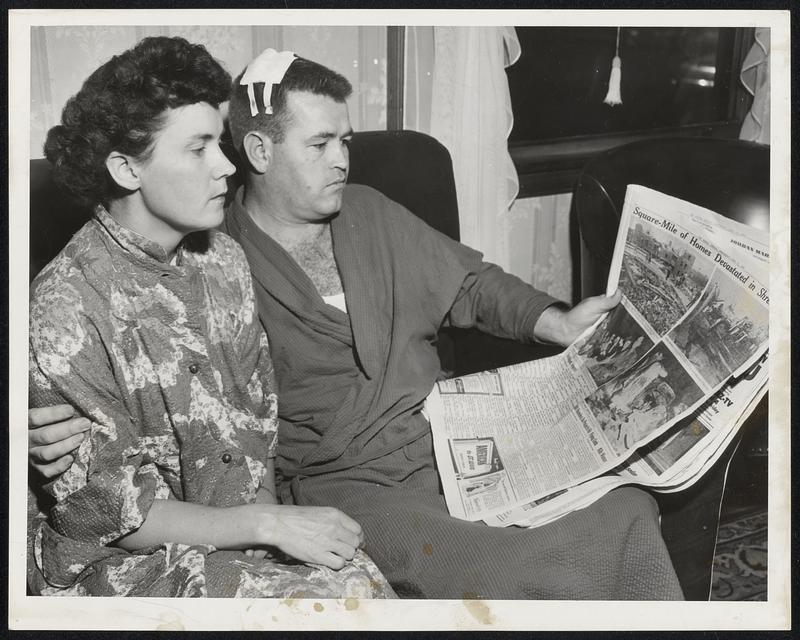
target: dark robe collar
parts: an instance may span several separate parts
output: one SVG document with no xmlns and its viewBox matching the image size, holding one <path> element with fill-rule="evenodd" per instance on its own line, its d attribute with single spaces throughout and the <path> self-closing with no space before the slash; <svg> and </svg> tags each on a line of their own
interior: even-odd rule
<svg viewBox="0 0 800 640">
<path fill-rule="evenodd" d="M 367 377 L 371 379 L 379 375 L 383 367 L 391 327 L 378 318 L 391 318 L 391 311 L 386 307 L 392 303 L 391 292 L 370 282 L 384 267 L 375 239 L 345 213 L 339 212 L 331 221 L 332 244 L 343 286 L 348 314 L 324 302 L 312 281 L 286 250 L 259 228 L 243 206 L 243 186 L 228 207 L 223 229 L 242 245 L 249 260 L 254 281 L 301 320 L 323 333 L 354 344 L 357 361 Z"/>
</svg>

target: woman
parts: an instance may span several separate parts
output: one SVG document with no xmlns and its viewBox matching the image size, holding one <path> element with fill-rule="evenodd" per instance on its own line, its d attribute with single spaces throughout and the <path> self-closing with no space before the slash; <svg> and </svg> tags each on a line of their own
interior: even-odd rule
<svg viewBox="0 0 800 640">
<path fill-rule="evenodd" d="M 230 77 L 203 47 L 178 38 L 149 38 L 97 69 L 63 110 L 62 124 L 49 131 L 45 149 L 59 184 L 87 204 L 95 205 L 95 214 L 32 284 L 30 327 L 30 385 L 32 406 L 70 403 L 92 422 L 89 437 L 81 444 L 68 471 L 42 487 L 49 500 L 30 527 L 33 561 L 28 573 L 31 591 L 45 595 L 380 597 L 393 593 L 373 563 L 357 548 L 364 542 L 360 526 L 338 510 L 277 505 L 274 487 L 276 401 L 266 338 L 258 323 L 248 265 L 238 244 L 214 229 L 222 220 L 227 178 L 235 170 L 219 148 L 223 122 L 218 108 L 229 92 Z"/>
</svg>

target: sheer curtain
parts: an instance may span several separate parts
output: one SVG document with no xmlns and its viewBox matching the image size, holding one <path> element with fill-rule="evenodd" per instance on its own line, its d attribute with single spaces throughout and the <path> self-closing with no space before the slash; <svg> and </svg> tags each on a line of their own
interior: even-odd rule
<svg viewBox="0 0 800 640">
<path fill-rule="evenodd" d="M 214 25 L 132 26 L 113 26 L 69 26 L 33 27 L 31 34 L 31 116 L 30 153 L 32 158 L 43 157 L 42 148 L 48 129 L 58 123 L 65 101 L 80 89 L 81 84 L 92 71 L 111 57 L 131 47 L 143 37 L 154 35 L 182 36 L 190 41 L 205 45 L 232 75 L 237 75 L 251 59 L 266 48 L 286 49 L 330 67 L 347 77 L 354 86 L 354 95 L 349 103 L 351 120 L 355 129 L 384 129 L 386 124 L 386 26 L 234 26 Z"/>
<path fill-rule="evenodd" d="M 453 160 L 460 215 L 461 238 L 464 243 L 482 251 L 487 259 L 508 269 L 511 264 L 508 213 L 518 191 L 517 174 L 508 152 L 507 141 L 513 122 L 508 84 L 504 69 L 519 58 L 520 48 L 514 29 L 509 27 L 411 27 L 407 29 L 406 90 L 406 127 L 431 134 L 447 147 Z"/>
<path fill-rule="evenodd" d="M 764 144 L 770 144 L 770 28 L 756 28 L 755 33 L 755 40 L 744 62 L 740 77 L 743 85 L 753 96 L 753 102 L 751 108 L 745 117 L 740 134 L 741 139 L 758 142 Z"/>
</svg>

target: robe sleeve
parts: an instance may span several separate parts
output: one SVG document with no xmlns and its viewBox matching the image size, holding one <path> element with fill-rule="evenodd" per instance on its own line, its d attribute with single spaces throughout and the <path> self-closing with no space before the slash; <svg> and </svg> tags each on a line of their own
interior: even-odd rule
<svg viewBox="0 0 800 640">
<path fill-rule="evenodd" d="M 477 270 L 469 273 L 464 280 L 448 315 L 447 322 L 450 326 L 462 328 L 476 328 L 493 335 L 528 343 L 535 342 L 534 328 L 542 312 L 551 305 L 563 303 L 526 283 L 517 277 L 507 273 L 498 266 L 484 261 Z"/>
<path fill-rule="evenodd" d="M 439 320 L 445 325 L 461 328 L 476 328 L 493 335 L 529 343 L 535 341 L 534 328 L 542 312 L 549 306 L 563 303 L 506 272 L 497 265 L 483 261 L 481 253 L 435 230 L 399 204 L 379 196 L 384 203 L 383 216 L 392 221 L 392 237 L 406 244 L 400 252 L 403 256 L 413 256 L 416 277 L 422 280 L 418 286 L 426 297 L 426 304 L 429 308 L 441 302 L 444 306 L 444 318 Z"/>
<path fill-rule="evenodd" d="M 31 302 L 29 345 L 29 386 L 31 407 L 68 403 L 92 422 L 89 436 L 81 445 L 70 468 L 43 488 L 56 502 L 48 513 L 50 525 L 58 534 L 77 541 L 100 545 L 107 545 L 141 526 L 158 491 L 159 484 L 156 466 L 147 459 L 136 435 L 136 428 L 122 402 L 105 348 L 83 306 L 87 301 L 67 282 L 57 279 L 38 289 Z"/>
</svg>

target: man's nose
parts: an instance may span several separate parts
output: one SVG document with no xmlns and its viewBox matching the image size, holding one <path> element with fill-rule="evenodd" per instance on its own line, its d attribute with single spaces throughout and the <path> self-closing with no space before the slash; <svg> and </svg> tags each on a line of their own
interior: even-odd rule
<svg viewBox="0 0 800 640">
<path fill-rule="evenodd" d="M 349 151 L 346 143 L 340 141 L 337 145 L 332 145 L 334 146 L 332 161 L 334 167 L 340 169 L 346 173 L 349 165 Z"/>
</svg>

